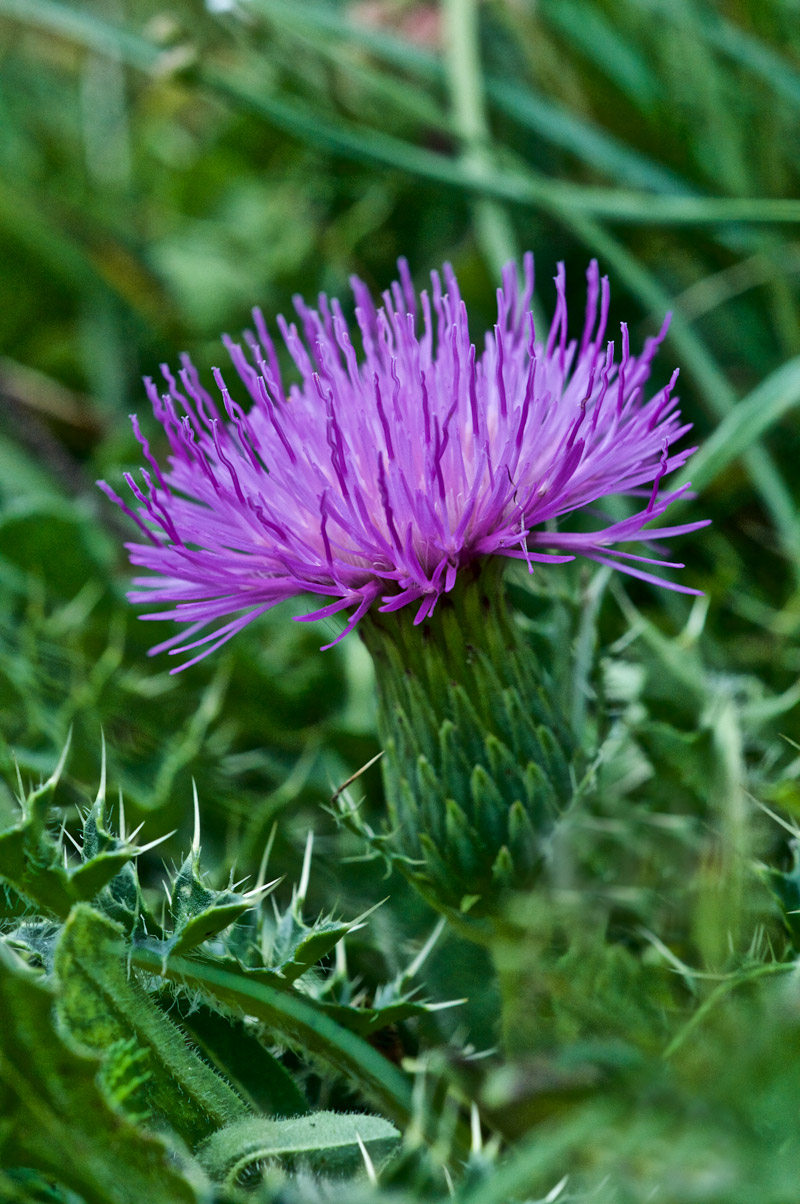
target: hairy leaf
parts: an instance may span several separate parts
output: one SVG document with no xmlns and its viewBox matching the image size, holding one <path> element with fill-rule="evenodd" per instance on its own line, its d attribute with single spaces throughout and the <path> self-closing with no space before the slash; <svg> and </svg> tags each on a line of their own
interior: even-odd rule
<svg viewBox="0 0 800 1204">
<path fill-rule="evenodd" d="M 177 1027 L 158 1009 L 126 967 L 120 927 L 86 905 L 78 905 L 65 926 L 55 955 L 55 972 L 59 988 L 57 1006 L 60 1021 L 79 1044 L 100 1054 L 118 1040 L 134 1038 L 141 1049 L 149 1051 L 146 1097 L 150 1108 L 193 1146 L 221 1125 L 248 1114 L 242 1099 L 189 1046 Z"/>
<path fill-rule="evenodd" d="M 0 942 L 0 1116 L 0 1161 L 4 1167 L 34 1166 L 79 1195 L 88 1204 L 190 1204 L 202 1197 L 202 1186 L 181 1174 L 168 1147 L 158 1137 L 144 1134 L 113 1110 L 97 1085 L 98 1060 L 74 1052 L 54 1028 L 51 1016 L 54 995 Z"/>
<path fill-rule="evenodd" d="M 364 1163 L 363 1146 L 373 1163 L 384 1161 L 396 1148 L 401 1136 L 390 1123 L 379 1117 L 363 1114 L 344 1114 L 322 1111 L 307 1116 L 276 1120 L 256 1118 L 232 1124 L 212 1135 L 197 1151 L 198 1159 L 212 1178 L 232 1187 L 241 1182 L 248 1173 L 275 1158 L 292 1167 L 308 1167 L 319 1173 L 336 1176 L 355 1173 Z"/>
</svg>

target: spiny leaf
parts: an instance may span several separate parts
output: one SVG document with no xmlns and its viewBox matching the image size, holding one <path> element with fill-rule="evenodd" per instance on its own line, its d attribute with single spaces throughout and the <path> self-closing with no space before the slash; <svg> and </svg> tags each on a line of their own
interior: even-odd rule
<svg viewBox="0 0 800 1204">
<path fill-rule="evenodd" d="M 78 866 L 71 866 L 66 858 L 63 831 L 61 841 L 55 839 L 49 828 L 54 793 L 66 763 L 70 745 L 68 739 L 54 773 L 39 787 L 31 790 L 20 802 L 21 816 L 16 824 L 0 833 L 0 881 L 46 913 L 66 920 L 74 903 L 93 899 L 123 874 L 139 851 L 125 836 L 118 837 L 106 830 L 104 813 L 105 793 L 105 756 L 98 795 L 84 822 L 81 845 L 73 841 L 81 858 Z M 134 888 L 123 892 L 133 913 L 138 917 L 140 896 L 134 875 L 128 875 L 127 883 Z"/>
<path fill-rule="evenodd" d="M 63 770 L 69 750 L 69 740 L 51 777 L 21 801 L 22 814 L 18 823 L 0 834 L 0 876 L 25 898 L 49 912 L 65 918 L 75 901 L 69 889 L 67 874 L 59 861 L 57 847 L 46 827 L 51 798 Z"/>
<path fill-rule="evenodd" d="M 171 915 L 175 929 L 165 943 L 168 950 L 180 953 L 186 952 L 224 931 L 253 906 L 253 899 L 232 890 L 216 891 L 205 884 L 200 872 L 198 851 L 192 850 L 181 866 L 171 888 Z"/>
<path fill-rule="evenodd" d="M 318 924 L 301 932 L 291 950 L 290 956 L 279 965 L 280 973 L 292 983 L 329 953 L 353 928 L 352 924 L 330 920 L 321 920 Z"/>
</svg>

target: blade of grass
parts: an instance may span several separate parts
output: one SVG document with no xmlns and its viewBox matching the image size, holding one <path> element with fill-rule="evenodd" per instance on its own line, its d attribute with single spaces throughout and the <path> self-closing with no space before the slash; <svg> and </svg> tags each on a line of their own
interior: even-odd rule
<svg viewBox="0 0 800 1204">
<path fill-rule="evenodd" d="M 471 84 L 464 104 L 476 104 L 481 83 L 494 106 L 518 123 L 551 143 L 576 155 L 582 161 L 616 181 L 655 192 L 698 196 L 703 195 L 691 183 L 582 117 L 514 82 L 484 75 L 483 79 L 462 68 L 470 63 L 464 55 L 459 77 Z M 254 0 L 262 12 L 279 13 L 285 24 L 315 31 L 317 43 L 324 45 L 338 39 L 370 51 L 388 63 L 413 73 L 419 82 L 440 82 L 446 75 L 439 57 L 400 38 L 353 23 L 336 19 L 329 10 L 314 4 L 298 7 L 286 4 L 286 0 Z M 719 226 L 712 231 L 717 242 L 737 252 L 745 250 L 776 254 L 776 242 L 768 232 L 736 226 Z M 783 282 L 778 277 L 770 284 L 786 355 L 796 351 L 794 332 L 797 328 L 795 308 Z M 451 0 L 447 0 L 454 10 L 448 28 L 461 33 L 461 42 L 470 25 Z M 454 54 L 451 46 L 447 64 L 452 82 Z M 486 117 L 474 127 L 489 132 Z"/>
<path fill-rule="evenodd" d="M 487 99 L 513 120 L 555 145 L 572 152 L 582 161 L 616 179 L 635 187 L 656 191 L 677 192 L 692 191 L 681 177 L 629 146 L 581 115 L 572 113 L 559 103 L 515 82 L 484 72 L 483 81 Z M 445 66 L 437 54 L 419 47 L 400 37 L 343 19 L 331 10 L 313 3 L 300 6 L 281 0 L 251 0 L 251 8 L 274 19 L 280 19 L 284 26 L 315 32 L 317 45 L 337 39 L 367 50 L 386 63 L 413 74 L 417 81 L 442 85 L 446 79 Z"/>
<path fill-rule="evenodd" d="M 800 73 L 785 57 L 753 35 L 715 12 L 707 4 L 703 9 L 702 20 L 697 22 L 697 33 L 710 45 L 759 78 L 778 96 L 796 106 L 800 107 Z M 644 0 L 644 6 L 669 22 L 681 19 L 671 0 Z"/>
<path fill-rule="evenodd" d="M 764 433 L 793 408 L 800 405 L 800 357 L 796 357 L 771 374 L 730 411 L 692 459 L 690 472 L 687 468 L 681 473 L 679 484 L 691 479 L 694 489 L 706 489 L 731 462 L 740 457 L 758 441 Z"/>
<path fill-rule="evenodd" d="M 287 13 L 280 4 L 275 12 L 268 4 L 258 6 L 265 8 L 265 19 L 284 37 L 285 47 L 277 46 L 274 37 L 270 46 L 271 59 L 282 49 L 282 65 L 297 73 L 306 70 L 301 58 L 299 70 L 295 52 L 298 46 L 321 56 L 341 72 L 350 87 L 354 82 L 383 105 L 387 112 L 401 113 L 446 136 L 454 134 L 452 119 L 438 99 L 422 88 L 409 88 L 406 81 L 370 65 L 363 55 L 354 53 L 354 45 L 349 39 L 332 37 L 327 34 L 327 21 L 320 30 L 315 22 L 304 19 L 302 7 Z"/>
<path fill-rule="evenodd" d="M 577 0 L 551 0 L 539 6 L 543 16 L 569 41 L 570 47 L 575 46 L 625 95 L 640 109 L 649 110 L 660 98 L 658 76 L 647 56 L 621 34 L 600 7 Z"/>
<path fill-rule="evenodd" d="M 486 96 L 497 110 L 548 142 L 577 156 L 580 160 L 618 182 L 650 191 L 684 195 L 703 195 L 688 181 L 599 127 L 586 118 L 518 83 L 489 75 L 482 76 Z M 274 19 L 279 18 L 285 28 L 301 28 L 313 36 L 319 49 L 336 41 L 366 50 L 386 63 L 413 74 L 418 83 L 441 83 L 446 74 L 440 57 L 396 36 L 345 20 L 314 3 L 299 7 L 282 0 L 254 0 L 254 6 Z M 737 226 L 721 225 L 711 231 L 716 241 L 736 252 L 748 251 L 774 254 L 779 245 L 769 232 Z M 768 282 L 785 355 L 793 355 L 796 349 L 797 314 L 792 298 L 780 275 Z"/>
<path fill-rule="evenodd" d="M 740 986 L 755 980 L 775 974 L 785 974 L 796 970 L 795 962 L 771 962 L 766 964 L 761 964 L 725 979 L 713 990 L 669 1043 L 662 1055 L 665 1060 L 670 1058 L 679 1050 L 686 1040 L 714 1009 L 723 998 Z"/>
<path fill-rule="evenodd" d="M 515 82 L 488 76 L 486 80 L 487 95 L 497 108 L 517 123 L 555 145 L 577 156 L 581 161 L 611 177 L 631 186 L 656 192 L 679 193 L 691 190 L 680 176 L 631 147 L 586 118 L 571 112 L 559 103 Z"/>
<path fill-rule="evenodd" d="M 493 164 L 488 123 L 486 117 L 480 55 L 477 6 L 475 0 L 443 0 L 445 26 L 445 62 L 455 125 L 462 147 L 462 163 L 479 171 L 491 171 Z M 518 249 L 512 224 L 504 207 L 493 200 L 479 199 L 473 203 L 474 224 L 477 239 L 492 275 L 498 278 L 504 265 L 511 260 L 518 258 Z"/>
<path fill-rule="evenodd" d="M 658 281 L 619 241 L 598 223 L 581 215 L 562 213 L 553 215 L 610 265 L 649 312 L 658 317 L 671 308 L 671 298 Z M 765 449 L 756 444 L 743 451 L 742 459 L 752 483 L 774 523 L 784 551 L 800 577 L 800 521 L 793 498 Z M 738 400 L 735 391 L 702 340 L 679 310 L 673 310 L 669 336 L 684 365 L 700 389 L 712 414 L 720 419 L 733 412 Z"/>
<path fill-rule="evenodd" d="M 489 170 L 475 164 L 454 162 L 450 156 L 420 148 L 401 139 L 361 126 L 325 119 L 320 114 L 282 97 L 254 93 L 233 79 L 230 71 L 222 72 L 198 62 L 186 76 L 268 120 L 288 134 L 326 150 L 372 164 L 397 169 L 473 194 L 530 207 L 565 208 L 574 213 L 648 225 L 664 224 L 767 223 L 800 222 L 800 201 L 792 198 L 766 198 L 659 196 L 623 189 L 589 187 L 553 180 L 533 171 Z M 162 56 L 161 49 L 113 24 L 88 14 L 68 11 L 52 0 L 0 0 L 0 12 L 33 24 L 102 53 L 115 52 L 130 65 L 152 73 Z"/>
</svg>

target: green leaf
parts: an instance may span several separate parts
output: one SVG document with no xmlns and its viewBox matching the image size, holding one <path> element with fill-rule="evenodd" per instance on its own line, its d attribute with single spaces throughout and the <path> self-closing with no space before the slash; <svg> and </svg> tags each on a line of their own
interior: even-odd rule
<svg viewBox="0 0 800 1204">
<path fill-rule="evenodd" d="M 565 35 L 570 46 L 578 46 L 591 61 L 640 107 L 651 108 L 659 98 L 658 77 L 651 60 L 636 50 L 599 8 L 576 0 L 552 0 L 542 6 L 543 15 Z"/>
<path fill-rule="evenodd" d="M 60 1021 L 76 1042 L 97 1053 L 103 1053 L 113 1041 L 135 1038 L 138 1047 L 151 1053 L 146 1067 L 150 1073 L 145 1092 L 149 1107 L 192 1146 L 207 1136 L 214 1129 L 247 1113 L 246 1106 L 230 1086 L 190 1048 L 178 1028 L 159 1010 L 128 970 L 124 953 L 121 928 L 86 905 L 77 905 L 65 926 L 56 950 L 54 968 L 58 989 L 57 1009 Z"/>
<path fill-rule="evenodd" d="M 363 1146 L 373 1163 L 383 1162 L 397 1147 L 401 1136 L 390 1123 L 380 1117 L 364 1114 L 345 1114 L 323 1111 L 306 1116 L 276 1120 L 257 1118 L 235 1123 L 212 1135 L 197 1151 L 198 1160 L 210 1176 L 230 1188 L 240 1184 L 249 1173 L 275 1158 L 293 1169 L 303 1167 L 328 1176 L 353 1175 L 364 1163 Z"/>
<path fill-rule="evenodd" d="M 98 1061 L 74 1052 L 54 1028 L 51 1016 L 54 995 L 0 942 L 0 1116 L 0 1161 L 7 1170 L 16 1165 L 36 1167 L 65 1187 L 74 1190 L 88 1204 L 191 1204 L 204 1194 L 195 1171 L 193 1183 L 181 1174 L 171 1152 L 160 1138 L 142 1133 L 108 1104 L 97 1083 Z"/>
<path fill-rule="evenodd" d="M 694 26 L 701 38 L 764 81 L 776 94 L 796 107 L 800 107 L 800 73 L 790 60 L 746 30 L 716 14 L 711 8 L 706 6 L 702 12 L 702 18 L 695 21 Z M 645 0 L 644 6 L 670 22 L 679 22 L 683 15 L 679 7 L 670 0 Z"/>
<path fill-rule="evenodd" d="M 68 876 L 57 856 L 57 847 L 47 831 L 46 822 L 53 793 L 63 771 L 69 749 L 69 740 L 54 772 L 40 787 L 30 792 L 22 804 L 22 816 L 16 825 L 0 833 L 0 877 L 22 896 L 45 910 L 62 918 L 67 916 L 75 900 L 69 889 Z"/>
</svg>

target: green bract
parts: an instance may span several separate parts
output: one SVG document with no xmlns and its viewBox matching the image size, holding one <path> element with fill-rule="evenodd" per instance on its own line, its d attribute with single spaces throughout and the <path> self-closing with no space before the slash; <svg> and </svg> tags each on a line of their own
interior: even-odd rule
<svg viewBox="0 0 800 1204">
<path fill-rule="evenodd" d="M 415 626 L 406 612 L 369 616 L 362 625 L 363 637 L 375 661 L 379 700 L 379 728 L 384 749 L 383 772 L 389 815 L 387 830 L 375 836 L 359 825 L 374 846 L 398 866 L 436 908 L 479 917 L 502 907 L 504 891 L 527 889 L 539 879 L 555 826 L 574 799 L 581 771 L 581 757 L 548 677 L 548 666 L 542 666 L 506 608 L 500 571 L 491 565 L 480 572 L 466 573 L 423 625 Z M 340 810 L 346 821 L 359 827 L 358 816 L 343 802 Z"/>
</svg>

